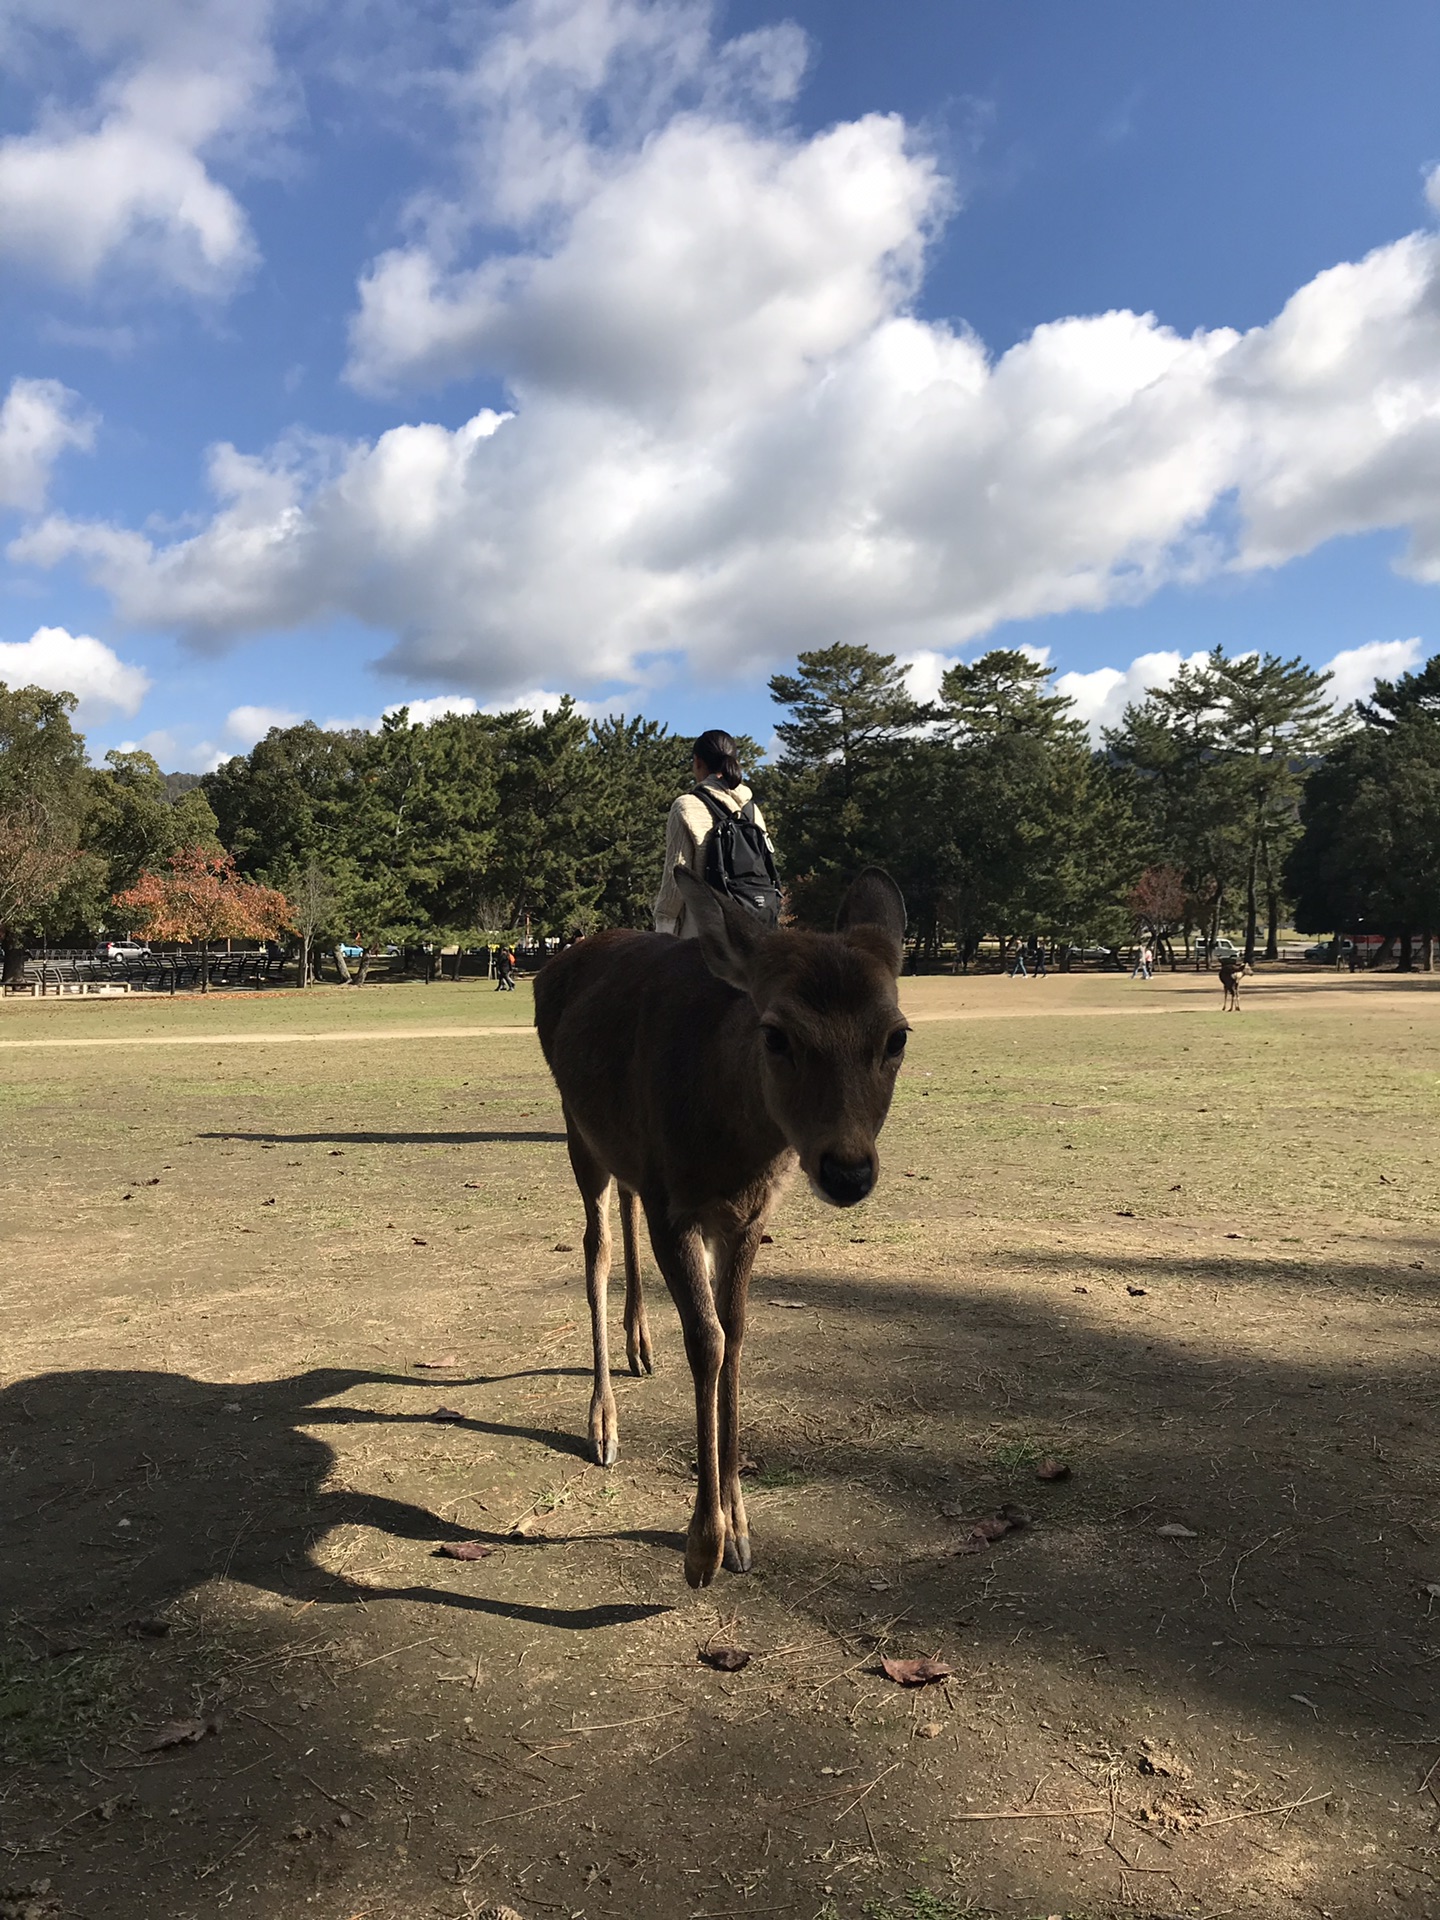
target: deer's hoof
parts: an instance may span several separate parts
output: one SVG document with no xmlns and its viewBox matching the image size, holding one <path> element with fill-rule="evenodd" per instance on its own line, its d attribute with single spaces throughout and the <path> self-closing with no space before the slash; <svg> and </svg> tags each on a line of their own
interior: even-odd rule
<svg viewBox="0 0 1440 1920">
<path fill-rule="evenodd" d="M 642 1377 L 653 1375 L 655 1369 L 652 1355 L 648 1349 L 630 1352 L 629 1364 L 632 1375 Z"/>
<path fill-rule="evenodd" d="M 607 1469 L 618 1459 L 618 1423 L 613 1403 L 592 1403 L 589 1426 L 591 1450 L 596 1463 Z"/>
<path fill-rule="evenodd" d="M 745 1574 L 750 1572 L 753 1564 L 750 1544 L 748 1535 L 729 1535 L 726 1540 L 723 1563 L 726 1569 L 733 1573 Z"/>
<path fill-rule="evenodd" d="M 697 1533 L 693 1524 L 687 1536 L 685 1559 L 685 1572 L 687 1583 L 693 1588 L 709 1587 L 722 1564 L 724 1553 L 723 1541 L 718 1537 L 710 1537 Z"/>
</svg>

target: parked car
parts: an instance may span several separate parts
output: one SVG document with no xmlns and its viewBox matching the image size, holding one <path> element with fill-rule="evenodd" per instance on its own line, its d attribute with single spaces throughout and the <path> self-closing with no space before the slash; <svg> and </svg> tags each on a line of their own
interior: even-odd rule
<svg viewBox="0 0 1440 1920">
<path fill-rule="evenodd" d="M 348 960 L 357 960 L 363 958 L 365 950 L 363 946 L 350 943 L 342 943 L 340 950 L 343 956 Z"/>
<path fill-rule="evenodd" d="M 1215 959 L 1240 958 L 1244 949 L 1226 937 L 1219 937 L 1212 943 L 1202 939 L 1196 942 L 1197 955 L 1202 959 L 1209 957 Z"/>
<path fill-rule="evenodd" d="M 100 943 L 95 950 L 96 957 L 105 960 L 144 958 L 150 957 L 151 950 L 148 945 L 127 937 Z"/>
<path fill-rule="evenodd" d="M 1304 950 L 1304 957 L 1306 961 L 1328 965 L 1333 965 L 1337 958 L 1336 943 L 1332 940 L 1311 945 Z M 1342 954 L 1348 953 L 1350 942 L 1344 942 L 1340 950 Z"/>
</svg>

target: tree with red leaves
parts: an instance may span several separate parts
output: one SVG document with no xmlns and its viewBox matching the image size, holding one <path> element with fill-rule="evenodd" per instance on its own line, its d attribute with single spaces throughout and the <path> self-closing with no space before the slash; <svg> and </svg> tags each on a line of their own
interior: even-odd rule
<svg viewBox="0 0 1440 1920">
<path fill-rule="evenodd" d="M 175 851 L 163 872 L 144 872 L 134 886 L 114 895 L 114 904 L 130 917 L 132 924 L 153 938 L 201 944 L 206 950 L 201 975 L 201 991 L 209 991 L 209 942 L 219 939 L 271 939 L 292 925 L 293 913 L 283 892 L 240 878 L 231 855 L 192 846 Z"/>
<path fill-rule="evenodd" d="M 1167 954 L 1173 972 L 1175 961 L 1170 935 L 1187 920 L 1190 907 L 1183 874 L 1178 868 L 1162 865 L 1146 868 L 1127 898 L 1127 907 L 1137 926 L 1149 934 L 1157 949 Z"/>
</svg>

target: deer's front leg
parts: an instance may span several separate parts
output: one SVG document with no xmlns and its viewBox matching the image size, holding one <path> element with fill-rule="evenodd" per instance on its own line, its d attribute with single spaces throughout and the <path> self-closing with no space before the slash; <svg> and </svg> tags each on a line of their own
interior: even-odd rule
<svg viewBox="0 0 1440 1920">
<path fill-rule="evenodd" d="M 725 1336 L 716 1313 L 703 1240 L 696 1226 L 677 1227 L 670 1222 L 664 1201 L 644 1198 L 653 1248 L 680 1317 L 695 1392 L 698 1492 L 687 1535 L 685 1562 L 686 1581 L 693 1587 L 708 1586 L 721 1566 L 727 1533 L 720 1478 L 717 1391 L 725 1349 Z"/>
<path fill-rule="evenodd" d="M 740 1478 L 740 1377 L 749 1281 L 761 1237 L 762 1219 L 748 1224 L 720 1250 L 716 1286 L 717 1307 L 725 1342 L 718 1392 L 721 1499 L 726 1521 L 724 1564 L 731 1572 L 749 1573 L 752 1563 L 748 1524 Z"/>
</svg>

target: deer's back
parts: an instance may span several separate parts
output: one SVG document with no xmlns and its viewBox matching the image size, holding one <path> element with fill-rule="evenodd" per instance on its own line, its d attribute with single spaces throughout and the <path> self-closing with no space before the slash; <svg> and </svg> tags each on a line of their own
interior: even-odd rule
<svg viewBox="0 0 1440 1920">
<path fill-rule="evenodd" d="M 747 1142 L 739 1056 L 748 1032 L 745 997 L 708 972 L 697 942 L 622 930 L 595 935 L 549 961 L 535 982 L 536 1028 L 569 1118 L 605 1168 L 639 1191 L 661 1187 L 677 1200 L 700 1198 L 694 1187 L 753 1177 L 754 1163 L 774 1156 L 774 1143 Z"/>
</svg>

